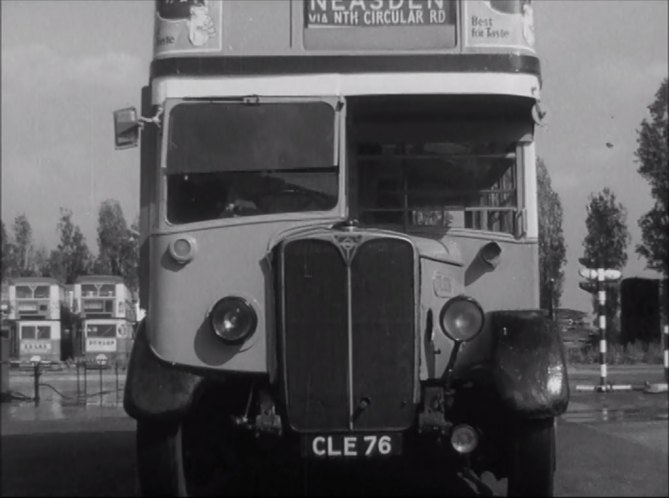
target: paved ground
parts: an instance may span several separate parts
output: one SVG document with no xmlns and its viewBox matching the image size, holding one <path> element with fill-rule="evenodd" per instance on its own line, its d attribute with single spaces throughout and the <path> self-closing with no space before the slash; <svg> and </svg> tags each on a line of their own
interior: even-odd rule
<svg viewBox="0 0 669 498">
<path fill-rule="evenodd" d="M 119 405 L 114 372 L 104 372 L 102 387 L 108 393 L 100 396 L 98 372 L 88 372 L 87 397 L 76 400 L 76 377 L 60 374 L 47 374 L 40 380 L 69 397 L 63 398 L 49 387 L 40 387 L 42 401 L 37 408 L 32 402 L 16 401 L 1 404 L 0 496 L 136 496 L 134 442 L 134 422 L 126 416 Z M 667 394 L 646 394 L 640 391 L 605 393 L 577 392 L 572 388 L 577 384 L 593 384 L 598 382 L 599 370 L 595 367 L 569 370 L 572 395 L 569 410 L 558 422 L 558 467 L 555 489 L 557 496 L 669 496 L 669 484 L 667 475 L 668 459 Z M 411 470 L 409 479 L 397 469 L 380 468 L 365 474 L 344 470 L 323 481 L 317 470 L 307 474 L 308 480 L 296 481 L 290 469 L 272 479 L 265 475 L 254 478 L 254 485 L 266 484 L 269 494 L 331 494 L 343 486 L 354 494 L 362 492 L 399 495 L 432 494 L 442 492 L 446 495 L 504 495 L 505 483 L 487 475 L 483 479 L 485 486 L 476 488 L 457 476 L 446 474 L 439 477 L 421 475 L 419 469 Z M 611 368 L 612 382 L 640 384 L 663 381 L 661 366 Z M 12 375 L 10 389 L 32 396 L 32 378 Z M 119 375 L 119 385 L 123 385 L 124 377 Z M 83 394 L 81 377 L 79 393 Z"/>
</svg>

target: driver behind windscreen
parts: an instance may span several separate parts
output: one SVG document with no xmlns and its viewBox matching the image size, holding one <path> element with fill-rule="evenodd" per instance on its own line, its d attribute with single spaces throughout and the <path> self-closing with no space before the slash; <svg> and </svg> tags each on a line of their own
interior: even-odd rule
<svg viewBox="0 0 669 498">
<path fill-rule="evenodd" d="M 260 213 L 265 211 L 259 205 L 259 200 L 268 195 L 283 190 L 286 185 L 286 181 L 263 174 L 232 174 L 227 176 L 226 181 L 227 193 L 225 201 L 225 206 L 220 215 L 221 217 L 240 216 Z"/>
</svg>

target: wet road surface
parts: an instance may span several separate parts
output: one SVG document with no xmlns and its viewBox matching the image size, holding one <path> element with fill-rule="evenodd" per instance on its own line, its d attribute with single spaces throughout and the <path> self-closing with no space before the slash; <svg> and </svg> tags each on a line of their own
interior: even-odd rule
<svg viewBox="0 0 669 498">
<path fill-rule="evenodd" d="M 41 404 L 37 407 L 29 401 L 14 401 L 0 405 L 2 441 L 0 447 L 0 496 L 137 496 L 135 476 L 134 423 L 122 410 L 113 372 L 105 372 L 102 385 L 107 394 L 96 395 L 99 385 L 97 374 L 89 372 L 86 397 L 77 396 L 75 377 L 62 374 L 45 375 L 41 380 L 68 397 L 63 397 L 50 388 L 40 387 Z M 572 395 L 568 411 L 558 422 L 558 467 L 555 482 L 556 496 L 669 496 L 667 394 L 648 394 L 638 391 L 605 393 L 575 392 L 574 383 L 598 382 L 598 374 L 585 369 L 570 376 Z M 301 474 L 295 465 L 274 469 L 273 476 L 265 470 L 249 477 L 248 491 L 255 494 L 286 495 L 433 495 L 504 496 L 506 483 L 486 474 L 481 485 L 457 475 L 392 464 L 357 469 L 345 467 L 332 472 L 313 466 Z M 662 381 L 661 369 L 627 369 L 611 380 L 637 383 Z M 32 380 L 29 375 L 11 379 L 10 389 L 32 396 Z"/>
</svg>

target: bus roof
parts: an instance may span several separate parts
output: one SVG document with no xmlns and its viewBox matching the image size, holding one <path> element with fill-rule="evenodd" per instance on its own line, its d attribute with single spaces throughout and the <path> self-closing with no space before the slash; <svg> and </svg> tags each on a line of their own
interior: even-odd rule
<svg viewBox="0 0 669 498">
<path fill-rule="evenodd" d="M 76 277 L 75 283 L 79 284 L 84 283 L 122 283 L 124 282 L 122 277 L 111 275 L 87 275 L 83 276 Z"/>
<path fill-rule="evenodd" d="M 61 282 L 54 278 L 48 277 L 16 277 L 9 279 L 10 285 L 24 284 L 28 284 L 32 283 L 37 284 L 42 284 L 57 285 L 62 286 Z"/>
</svg>

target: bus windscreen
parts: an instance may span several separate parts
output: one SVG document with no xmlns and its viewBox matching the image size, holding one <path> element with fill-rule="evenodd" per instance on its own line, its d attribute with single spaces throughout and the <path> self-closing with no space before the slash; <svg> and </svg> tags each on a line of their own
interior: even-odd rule
<svg viewBox="0 0 669 498">
<path fill-rule="evenodd" d="M 167 185 L 167 217 L 171 223 L 187 223 L 236 216 L 331 210 L 337 203 L 338 168 L 335 162 L 335 110 L 324 102 L 291 102 L 253 105 L 234 103 L 186 103 L 175 106 L 170 113 L 166 163 Z"/>
</svg>

